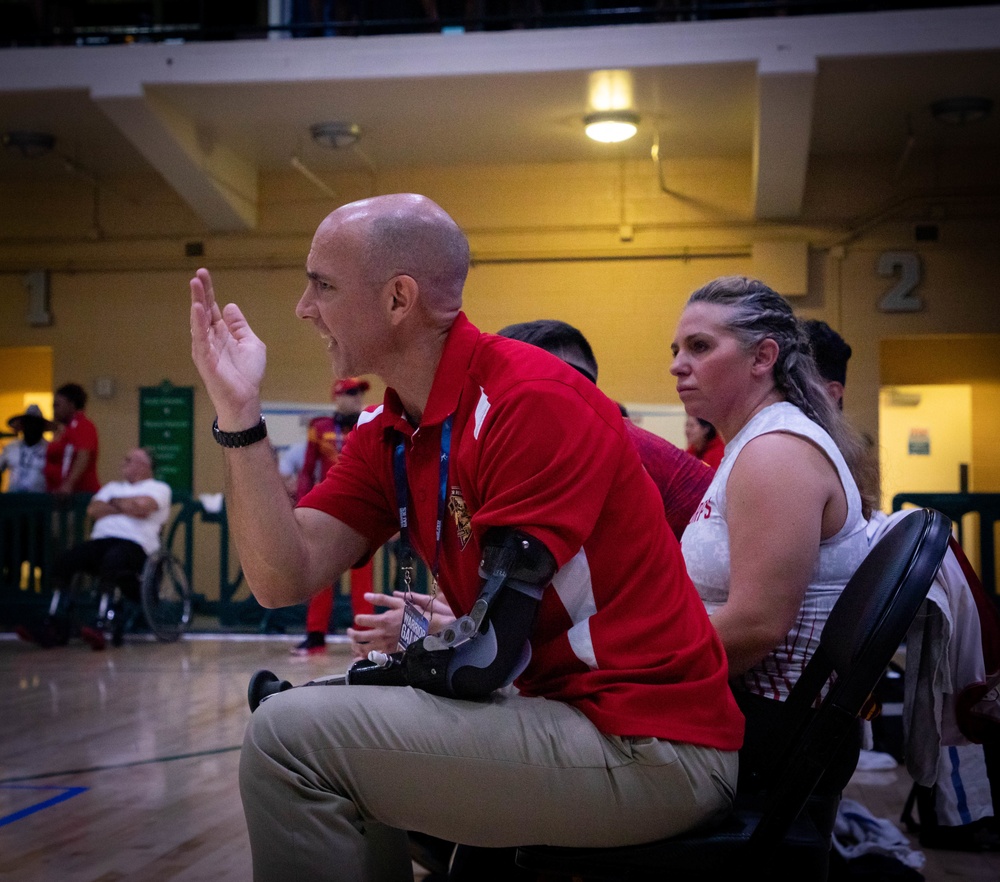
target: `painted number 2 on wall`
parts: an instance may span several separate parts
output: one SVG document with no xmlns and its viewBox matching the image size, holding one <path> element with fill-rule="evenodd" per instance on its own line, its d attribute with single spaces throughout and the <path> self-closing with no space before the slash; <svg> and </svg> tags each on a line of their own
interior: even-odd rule
<svg viewBox="0 0 1000 882">
<path fill-rule="evenodd" d="M 899 276 L 897 283 L 883 295 L 878 304 L 878 309 L 883 312 L 911 312 L 920 311 L 923 307 L 923 301 L 915 292 L 921 280 L 921 264 L 919 254 L 911 251 L 886 251 L 880 255 L 877 266 L 877 273 L 883 277 Z"/>
</svg>

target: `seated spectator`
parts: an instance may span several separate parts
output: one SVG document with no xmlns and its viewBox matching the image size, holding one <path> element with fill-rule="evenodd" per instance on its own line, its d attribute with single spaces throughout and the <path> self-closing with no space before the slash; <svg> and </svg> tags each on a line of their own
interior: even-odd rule
<svg viewBox="0 0 1000 882">
<path fill-rule="evenodd" d="M 80 572 L 96 576 L 102 589 L 113 593 L 116 589 L 133 601 L 139 601 L 138 579 L 148 555 L 160 548 L 160 531 L 169 516 L 171 501 L 170 485 L 153 478 L 153 460 L 146 449 L 136 448 L 127 453 L 121 467 L 122 480 L 110 482 L 99 489 L 88 505 L 87 513 L 94 521 L 90 539 L 67 551 L 57 560 L 53 573 L 55 589 L 66 593 L 72 586 L 73 577 Z M 69 597 L 68 609 L 48 618 L 39 629 L 17 628 L 22 639 L 47 647 L 68 643 L 70 635 L 73 598 Z M 88 625 L 81 628 L 81 636 L 96 650 L 105 649 L 105 639 L 102 629 Z"/>
<path fill-rule="evenodd" d="M 387 386 L 383 404 L 363 417 L 327 477 L 293 508 L 265 445 L 266 425 L 259 420 L 267 351 L 235 304 L 219 305 L 209 271 L 200 268 L 191 282 L 192 356 L 217 414 L 215 437 L 224 447 L 230 523 L 251 592 L 267 608 L 302 603 L 400 532 L 406 559 L 419 554 L 451 609 L 467 618 L 449 636 L 418 633 L 396 658 L 352 668 L 352 686 L 283 690 L 252 713 L 241 753 L 240 783 L 256 882 L 337 877 L 345 880 L 406 879 L 412 874 L 406 830 L 476 845 L 624 845 L 672 835 L 724 816 L 730 808 L 743 723 L 727 685 L 723 648 L 688 577 L 656 492 L 629 440 L 618 407 L 578 373 L 532 346 L 480 332 L 462 312 L 462 292 L 469 265 L 468 240 L 452 219 L 427 197 L 395 193 L 341 206 L 321 222 L 306 260 L 308 283 L 295 312 L 319 330 L 336 376 L 373 374 Z"/>
<path fill-rule="evenodd" d="M 685 453 L 668 441 L 626 420 L 625 426 L 646 470 L 653 479 L 662 500 L 668 524 L 679 539 L 711 481 L 712 471 L 698 459 Z M 388 609 L 377 614 L 356 616 L 357 629 L 348 629 L 356 656 L 373 649 L 389 652 L 396 648 L 402 622 L 404 602 L 418 603 L 423 614 L 434 622 L 437 629 L 442 630 L 454 621 L 454 615 L 441 599 L 395 592 L 394 596 L 367 595 L 368 599 Z M 598 374 L 598 365 L 589 341 L 577 328 L 559 320 L 537 320 L 505 326 L 497 334 L 501 336 L 525 342 L 551 353 L 596 385 Z M 460 845 L 452 863 L 450 879 L 488 882 L 492 879 L 515 880 L 531 876 L 514 864 L 514 849 L 481 849 Z M 420 847 L 417 854 L 429 853 L 445 865 L 455 844 L 414 835 L 413 839 Z"/>
<path fill-rule="evenodd" d="M 45 474 L 48 491 L 60 495 L 80 492 L 95 493 L 100 487 L 97 471 L 99 444 L 97 429 L 84 412 L 88 396 L 82 387 L 74 383 L 67 383 L 57 389 L 53 399 L 53 408 L 55 419 L 59 426 L 54 438 L 48 445 Z"/>
<path fill-rule="evenodd" d="M 724 454 L 724 443 L 713 425 L 707 421 L 689 415 L 685 422 L 684 430 L 688 445 L 686 452 L 690 455 L 698 458 L 714 471 L 718 468 Z"/>
<path fill-rule="evenodd" d="M 48 443 L 43 436 L 44 432 L 53 430 L 54 424 L 44 417 L 38 405 L 33 404 L 28 406 L 25 412 L 10 418 L 7 424 L 22 437 L 6 445 L 0 453 L 0 475 L 9 470 L 7 492 L 45 492 L 46 486 L 44 471 Z"/>
<path fill-rule="evenodd" d="M 725 441 L 725 456 L 681 543 L 687 567 L 726 649 L 732 686 L 748 721 L 740 765 L 741 786 L 749 785 L 781 726 L 781 706 L 814 651 L 827 616 L 867 550 L 866 520 L 877 501 L 877 472 L 862 439 L 849 427 L 829 396 L 812 358 L 804 331 L 787 302 L 761 282 L 743 277 L 722 277 L 691 294 L 680 319 L 672 347 L 677 390 L 689 414 L 712 422 Z M 823 784 L 836 794 L 852 773 L 859 744 L 854 744 Z"/>
</svg>

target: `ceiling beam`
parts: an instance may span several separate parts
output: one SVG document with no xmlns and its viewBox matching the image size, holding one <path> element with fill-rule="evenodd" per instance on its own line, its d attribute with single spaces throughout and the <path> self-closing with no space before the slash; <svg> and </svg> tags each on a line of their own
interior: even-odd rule
<svg viewBox="0 0 1000 882">
<path fill-rule="evenodd" d="M 109 94 L 92 89 L 91 96 L 96 104 L 203 221 L 209 230 L 218 232 L 251 230 L 256 227 L 258 190 L 256 165 L 230 149 L 216 142 L 209 132 L 199 131 L 193 122 L 165 101 L 147 93 L 140 86 L 138 90 L 123 94 Z"/>
<path fill-rule="evenodd" d="M 816 58 L 806 58 L 798 61 L 779 65 L 760 63 L 758 67 L 758 104 L 753 147 L 753 176 L 754 214 L 757 219 L 777 219 L 798 217 L 802 211 L 809 159 L 815 94 Z"/>
</svg>

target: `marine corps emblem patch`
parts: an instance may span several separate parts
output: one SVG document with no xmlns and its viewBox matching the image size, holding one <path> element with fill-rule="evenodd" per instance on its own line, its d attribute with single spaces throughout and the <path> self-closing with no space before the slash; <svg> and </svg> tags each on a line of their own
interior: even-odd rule
<svg viewBox="0 0 1000 882">
<path fill-rule="evenodd" d="M 471 518 L 465 501 L 459 487 L 452 487 L 448 502 L 448 510 L 456 523 L 456 532 L 462 549 L 464 549 L 471 536 Z"/>
</svg>

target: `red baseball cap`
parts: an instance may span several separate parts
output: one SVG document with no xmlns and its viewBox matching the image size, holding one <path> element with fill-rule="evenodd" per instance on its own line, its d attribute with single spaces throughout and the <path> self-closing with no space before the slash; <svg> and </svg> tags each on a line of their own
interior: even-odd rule
<svg viewBox="0 0 1000 882">
<path fill-rule="evenodd" d="M 370 384 L 365 380 L 355 377 L 349 377 L 337 381 L 333 384 L 332 391 L 333 396 L 345 394 L 353 395 L 362 393 L 366 391 L 370 388 Z"/>
</svg>

